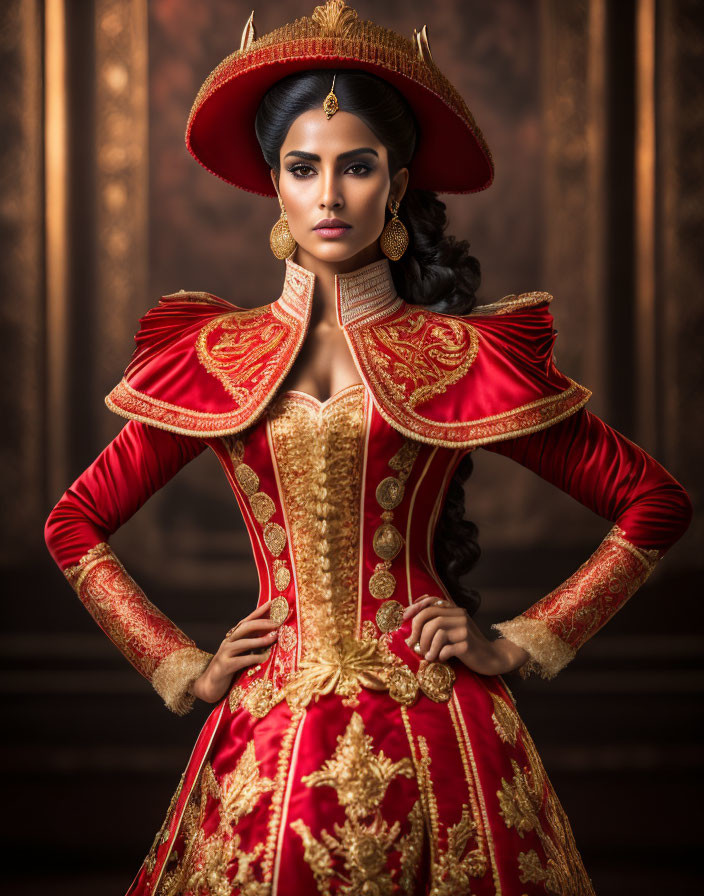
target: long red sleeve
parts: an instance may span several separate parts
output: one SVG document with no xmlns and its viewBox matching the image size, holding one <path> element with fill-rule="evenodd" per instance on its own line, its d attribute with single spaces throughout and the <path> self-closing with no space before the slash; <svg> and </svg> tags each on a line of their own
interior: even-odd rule
<svg viewBox="0 0 704 896">
<path fill-rule="evenodd" d="M 88 549 L 106 540 L 121 526 L 157 491 L 167 483 L 179 470 L 203 451 L 206 446 L 202 440 L 178 435 L 130 420 L 117 436 L 67 490 L 51 512 L 45 525 L 45 539 L 52 557 L 62 570 L 78 562 Z"/>
<path fill-rule="evenodd" d="M 510 457 L 567 493 L 599 515 L 615 524 L 592 556 L 567 581 L 515 618 L 492 626 L 531 654 L 531 658 L 520 671 L 523 677 L 534 671 L 550 679 L 573 658 L 577 650 L 613 616 L 643 583 L 663 555 L 685 532 L 692 517 L 692 505 L 685 489 L 658 462 L 638 446 L 585 409 L 535 434 L 484 446 L 488 450 Z"/>
<path fill-rule="evenodd" d="M 194 701 L 187 687 L 202 673 L 212 656 L 204 652 L 152 603 L 128 574 L 107 543 L 110 536 L 187 463 L 203 451 L 206 446 L 202 440 L 173 434 L 131 420 L 65 493 L 50 513 L 45 526 L 45 538 L 49 551 L 94 619 L 141 674 L 150 681 L 170 709 L 180 714 L 187 713 Z"/>
</svg>

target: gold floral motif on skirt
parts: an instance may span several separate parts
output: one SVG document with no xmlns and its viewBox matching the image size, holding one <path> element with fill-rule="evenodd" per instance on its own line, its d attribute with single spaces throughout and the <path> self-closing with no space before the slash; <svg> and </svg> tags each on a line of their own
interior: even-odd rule
<svg viewBox="0 0 704 896">
<path fill-rule="evenodd" d="M 346 817 L 342 825 L 334 824 L 332 832 L 322 829 L 319 840 L 301 818 L 290 822 L 290 826 L 301 838 L 304 848 L 304 857 L 314 875 L 319 893 L 330 896 L 330 884 L 335 878 L 341 885 L 335 892 L 349 896 L 367 892 L 388 896 L 392 893 L 392 878 L 387 859 L 391 848 L 409 851 L 409 836 L 398 841 L 401 828 L 399 820 L 390 825 L 383 817 L 380 808 L 390 782 L 397 776 L 413 778 L 414 765 L 408 756 L 394 762 L 381 751 L 374 752 L 372 737 L 366 733 L 361 715 L 354 712 L 344 734 L 338 737 L 338 746 L 333 756 L 317 771 L 303 777 L 303 783 L 310 787 L 333 786 Z"/>
</svg>

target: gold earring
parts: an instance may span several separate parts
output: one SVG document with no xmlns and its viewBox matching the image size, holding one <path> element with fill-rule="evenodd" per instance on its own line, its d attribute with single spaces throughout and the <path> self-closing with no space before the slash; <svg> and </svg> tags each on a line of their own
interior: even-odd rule
<svg viewBox="0 0 704 896">
<path fill-rule="evenodd" d="M 387 222 L 380 236 L 380 247 L 383 253 L 391 260 L 396 261 L 400 259 L 408 246 L 409 240 L 408 231 L 397 215 L 400 204 L 398 200 L 392 200 L 391 206 L 390 210 L 393 216 L 391 220 Z"/>
<path fill-rule="evenodd" d="M 289 228 L 287 217 L 280 195 L 277 193 L 281 210 L 281 215 L 274 225 L 271 231 L 269 240 L 271 249 L 276 258 L 283 260 L 291 256 L 297 247 L 297 243 L 293 237 Z"/>
</svg>

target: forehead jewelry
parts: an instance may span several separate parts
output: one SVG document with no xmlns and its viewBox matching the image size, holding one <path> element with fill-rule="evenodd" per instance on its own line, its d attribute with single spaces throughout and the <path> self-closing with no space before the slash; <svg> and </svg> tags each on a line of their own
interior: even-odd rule
<svg viewBox="0 0 704 896">
<path fill-rule="evenodd" d="M 326 97 L 323 104 L 323 108 L 328 120 L 338 111 L 339 107 L 338 100 L 334 93 L 335 75 L 334 75 L 331 89 L 329 93 Z"/>
</svg>

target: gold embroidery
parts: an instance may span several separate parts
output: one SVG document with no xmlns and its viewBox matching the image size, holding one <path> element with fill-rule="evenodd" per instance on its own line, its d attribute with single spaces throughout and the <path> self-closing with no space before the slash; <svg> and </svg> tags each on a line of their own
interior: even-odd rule
<svg viewBox="0 0 704 896">
<path fill-rule="evenodd" d="M 399 668 L 393 670 L 389 678 L 389 693 L 392 698 L 403 705 L 410 705 L 416 700 L 419 688 L 418 680 L 409 668 Z"/>
<path fill-rule="evenodd" d="M 420 687 L 429 698 L 437 702 L 446 702 L 450 699 L 453 684 L 456 678 L 456 673 L 450 665 L 440 662 L 429 662 L 422 660 L 417 674 Z"/>
<path fill-rule="evenodd" d="M 470 799 L 472 814 L 478 826 L 477 838 L 483 853 L 487 855 L 490 863 L 494 886 L 497 894 L 502 892 L 501 883 L 486 803 L 471 742 L 458 697 L 454 693 L 448 705 L 450 716 L 456 735 L 456 741 L 459 747 Z"/>
<path fill-rule="evenodd" d="M 160 828 L 155 837 L 148 854 L 144 861 L 144 865 L 145 869 L 150 876 L 153 872 L 156 864 L 157 853 L 159 846 L 167 842 L 170 835 L 170 826 L 176 804 L 182 790 L 185 777 L 185 772 L 182 773 L 176 789 L 172 796 L 164 819 Z"/>
<path fill-rule="evenodd" d="M 93 618 L 118 648 L 139 672 L 150 681 L 172 711 L 182 715 L 191 709 L 195 698 L 188 691 L 188 687 L 201 673 L 212 658 L 211 654 L 199 650 L 193 641 L 147 598 L 143 591 L 129 575 L 108 544 L 104 542 L 96 545 L 82 557 L 78 564 L 64 570 L 64 574 Z"/>
<path fill-rule="evenodd" d="M 496 694 L 490 692 L 494 708 L 492 715 L 492 720 L 497 733 L 502 741 L 515 746 L 519 725 L 517 714 L 506 702 L 503 698 Z"/>
<path fill-rule="evenodd" d="M 287 538 L 285 530 L 278 524 L 270 521 L 271 516 L 275 513 L 276 507 L 271 497 L 264 492 L 258 491 L 260 483 L 257 473 L 243 460 L 245 452 L 244 442 L 239 437 L 229 436 L 222 439 L 232 462 L 235 478 L 247 496 L 255 519 L 263 526 L 263 538 L 268 551 L 277 559 L 286 547 Z M 273 562 L 274 579 L 277 590 L 285 590 L 290 581 L 290 573 L 286 566 L 286 560 L 276 559 Z M 285 619 L 288 612 L 288 604 L 282 596 L 278 594 L 273 603 L 279 607 L 278 614 L 283 613 L 282 600 L 286 605 L 286 613 L 282 616 L 281 621 Z M 270 615 L 274 608 L 272 604 Z"/>
<path fill-rule="evenodd" d="M 336 646 L 333 652 L 327 650 L 325 658 L 302 660 L 292 678 L 284 685 L 283 692 L 290 706 L 306 706 L 314 696 L 333 692 L 354 699 L 362 687 L 384 691 L 388 686 L 388 678 L 395 665 L 402 665 L 402 660 L 388 650 L 384 644 L 376 640 L 359 640 L 353 637 L 344 637 Z"/>
<path fill-rule="evenodd" d="M 268 714 L 270 710 L 282 700 L 284 695 L 281 691 L 276 689 L 273 682 L 269 679 L 263 678 L 258 678 L 250 687 L 246 689 L 240 699 L 240 705 L 247 709 L 252 716 L 256 718 L 262 718 Z"/>
<path fill-rule="evenodd" d="M 277 642 L 279 649 L 285 652 L 289 652 L 294 650 L 297 644 L 297 636 L 295 628 L 289 624 L 280 628 Z"/>
<path fill-rule="evenodd" d="M 272 882 L 273 868 L 280 825 L 283 809 L 285 791 L 291 767 L 294 743 L 299 732 L 305 716 L 305 710 L 293 712 L 289 723 L 283 735 L 278 755 L 277 767 L 268 825 L 268 831 L 264 855 L 262 861 L 262 875 L 265 882 Z M 270 896 L 269 888 L 262 896 Z"/>
<path fill-rule="evenodd" d="M 345 391 L 334 400 L 322 406 L 294 394 L 283 394 L 270 412 L 270 426 L 290 532 L 298 585 L 300 649 L 302 660 L 314 660 L 334 666 L 338 663 L 338 640 L 354 635 L 356 629 L 359 543 L 359 497 L 361 486 L 362 433 L 364 417 L 364 387 Z"/>
<path fill-rule="evenodd" d="M 501 788 L 497 793 L 501 814 L 507 827 L 514 828 L 522 838 L 527 831 L 535 831 L 545 852 L 547 862 L 544 868 L 534 850 L 519 854 L 518 859 L 521 883 L 543 882 L 548 893 L 559 894 L 569 893 L 573 896 L 594 896 L 594 891 L 583 864 L 567 817 L 546 774 L 534 743 L 522 721 L 517 716 L 522 743 L 526 753 L 527 765 L 523 770 L 515 759 L 511 760 L 513 775 L 511 782 L 501 779 Z"/>
<path fill-rule="evenodd" d="M 392 596 L 396 587 L 396 579 L 390 571 L 393 560 L 403 547 L 404 541 L 400 533 L 391 523 L 393 511 L 402 501 L 405 490 L 405 483 L 410 475 L 414 463 L 420 450 L 420 444 L 405 439 L 402 446 L 389 461 L 389 466 L 398 473 L 397 477 L 386 477 L 378 486 L 376 492 L 377 501 L 382 508 L 382 525 L 378 527 L 373 536 L 373 548 L 382 561 L 377 564 L 368 584 L 369 591 L 374 598 L 384 600 Z"/>
<path fill-rule="evenodd" d="M 286 565 L 286 561 L 281 559 L 276 559 L 273 564 L 274 578 L 276 588 L 280 591 L 283 591 L 287 589 L 291 580 L 291 574 Z"/>
<path fill-rule="evenodd" d="M 372 330 L 362 330 L 361 336 L 366 348 L 379 362 L 376 372 L 380 380 L 396 401 L 412 409 L 445 392 L 447 388 L 465 375 L 475 360 L 479 345 L 479 337 L 476 329 L 464 319 L 447 316 L 436 316 L 407 305 L 391 323 L 378 323 Z M 383 353 L 378 351 L 375 342 L 377 338 L 384 348 Z"/>
<path fill-rule="evenodd" d="M 370 578 L 369 583 L 369 591 L 373 598 L 380 600 L 385 600 L 391 597 L 395 590 L 396 586 L 396 578 L 387 570 L 382 568 L 374 572 Z"/>
<path fill-rule="evenodd" d="M 323 829 L 318 841 L 302 819 L 293 820 L 290 825 L 303 841 L 305 858 L 315 877 L 319 893 L 329 893 L 329 883 L 335 875 L 342 884 L 337 892 L 351 896 L 358 893 L 392 894 L 392 879 L 386 859 L 400 832 L 400 821 L 395 821 L 391 826 L 383 817 L 380 808 L 390 782 L 397 776 L 412 778 L 414 773 L 413 763 L 408 756 L 394 762 L 381 751 L 374 752 L 372 737 L 366 733 L 361 716 L 355 711 L 344 733 L 338 737 L 338 744 L 334 754 L 319 770 L 303 777 L 302 781 L 310 787 L 328 786 L 335 789 L 339 804 L 345 809 L 345 823 L 333 827 L 334 835 Z M 336 873 L 333 866 L 334 856 L 341 857 L 344 868 Z"/>
<path fill-rule="evenodd" d="M 400 504 L 404 496 L 405 486 L 400 480 L 394 477 L 387 477 L 377 486 L 376 493 L 376 498 L 381 507 L 387 510 L 393 510 Z"/>
<path fill-rule="evenodd" d="M 520 308 L 534 307 L 540 304 L 549 303 L 554 299 L 550 293 L 539 291 L 516 294 L 510 294 L 505 296 L 494 302 L 476 306 L 470 313 L 469 317 L 506 314 Z"/>
<path fill-rule="evenodd" d="M 418 754 L 415 746 L 407 711 L 402 707 L 402 716 L 413 758 L 419 789 L 419 800 L 430 834 L 430 892 L 435 896 L 456 896 L 461 893 L 471 893 L 470 877 L 481 878 L 486 872 L 487 860 L 481 845 L 467 850 L 470 839 L 476 839 L 477 822 L 472 818 L 468 804 L 462 804 L 460 820 L 455 824 L 446 828 L 446 847 L 442 851 L 439 812 L 430 772 L 431 759 L 426 740 L 421 734 L 417 737 Z"/>
<path fill-rule="evenodd" d="M 263 533 L 264 541 L 270 552 L 276 557 L 282 552 L 286 544 L 287 537 L 284 529 L 279 524 L 270 522 L 265 525 Z"/>
<path fill-rule="evenodd" d="M 271 620 L 278 624 L 282 623 L 287 619 L 289 612 L 289 605 L 285 598 L 281 596 L 278 596 L 272 600 L 270 607 L 269 616 Z"/>
<path fill-rule="evenodd" d="M 185 810 L 182 823 L 185 845 L 183 855 L 176 867 L 165 876 L 157 896 L 175 896 L 183 892 L 230 893 L 234 886 L 247 887 L 246 892 L 258 896 L 263 896 L 266 891 L 257 886 L 252 866 L 263 850 L 263 844 L 258 843 L 249 854 L 241 849 L 241 838 L 233 829 L 244 816 L 252 812 L 263 794 L 273 790 L 274 782 L 260 775 L 253 741 L 249 741 L 234 770 L 218 781 L 209 762 L 205 763 L 197 786 L 192 792 Z M 209 796 L 217 801 L 219 820 L 217 830 L 206 836 L 204 825 L 206 805 Z M 233 878 L 228 876 L 236 863 L 236 870 Z"/>
<path fill-rule="evenodd" d="M 428 696 L 437 701 L 450 700 L 455 671 L 438 663 L 439 669 L 433 669 L 418 678 L 413 673 L 382 639 L 377 639 L 366 629 L 362 639 L 346 636 L 321 660 L 310 659 L 301 661 L 298 668 L 285 677 L 284 683 L 278 688 L 268 679 L 257 679 L 248 687 L 237 686 L 230 692 L 230 707 L 232 711 L 243 705 L 254 717 L 261 718 L 284 699 L 292 709 L 301 709 L 322 694 L 335 693 L 342 696 L 344 705 L 356 705 L 359 692 L 363 687 L 373 690 L 388 690 L 391 697 L 399 703 L 408 705 L 416 699 L 419 689 L 419 679 L 422 678 Z"/>
<path fill-rule="evenodd" d="M 401 447 L 389 461 L 389 466 L 393 469 L 397 471 L 399 480 L 404 484 L 410 475 L 410 474 L 421 447 L 419 443 L 408 440 L 405 440 Z"/>
<path fill-rule="evenodd" d="M 500 633 L 529 652 L 531 658 L 518 670 L 524 679 L 533 671 L 548 679 L 553 678 L 576 655 L 576 651 L 604 625 L 642 585 L 654 569 L 661 555 L 659 550 L 646 551 L 638 548 L 626 539 L 623 530 L 615 524 L 590 558 L 566 581 L 514 619 L 491 625 Z"/>
<path fill-rule="evenodd" d="M 235 469 L 235 476 L 238 482 L 245 493 L 249 497 L 253 496 L 259 487 L 259 477 L 253 469 L 242 461 Z"/>
<path fill-rule="evenodd" d="M 375 552 L 382 560 L 391 561 L 396 557 L 403 547 L 403 538 L 396 528 L 390 523 L 384 523 L 375 530 L 373 537 L 373 548 Z"/>
<path fill-rule="evenodd" d="M 238 709 L 241 704 L 242 697 L 244 696 L 245 690 L 241 685 L 234 685 L 229 692 L 228 700 L 229 710 L 233 713 Z"/>
<path fill-rule="evenodd" d="M 409 832 L 400 839 L 398 848 L 401 855 L 399 874 L 399 882 L 406 896 L 411 896 L 415 891 L 416 880 L 419 869 L 425 832 L 425 828 L 420 800 L 417 800 L 414 804 L 409 814 L 410 828 Z"/>
<path fill-rule="evenodd" d="M 391 601 L 384 602 L 379 608 L 376 615 L 377 625 L 382 632 L 387 633 L 397 630 L 401 625 L 403 621 L 403 606 L 397 601 Z"/>
<path fill-rule="evenodd" d="M 200 331 L 195 344 L 197 357 L 202 366 L 219 381 L 240 407 L 251 406 L 255 402 L 254 395 L 264 386 L 270 385 L 265 374 L 267 367 L 272 367 L 272 358 L 282 358 L 293 345 L 294 340 L 292 328 L 274 318 L 268 305 L 257 309 L 228 312 L 209 321 Z"/>
<path fill-rule="evenodd" d="M 275 505 L 272 499 L 266 494 L 262 492 L 257 492 L 251 496 L 250 503 L 254 515 L 257 521 L 262 525 L 266 524 L 275 512 Z"/>
</svg>

